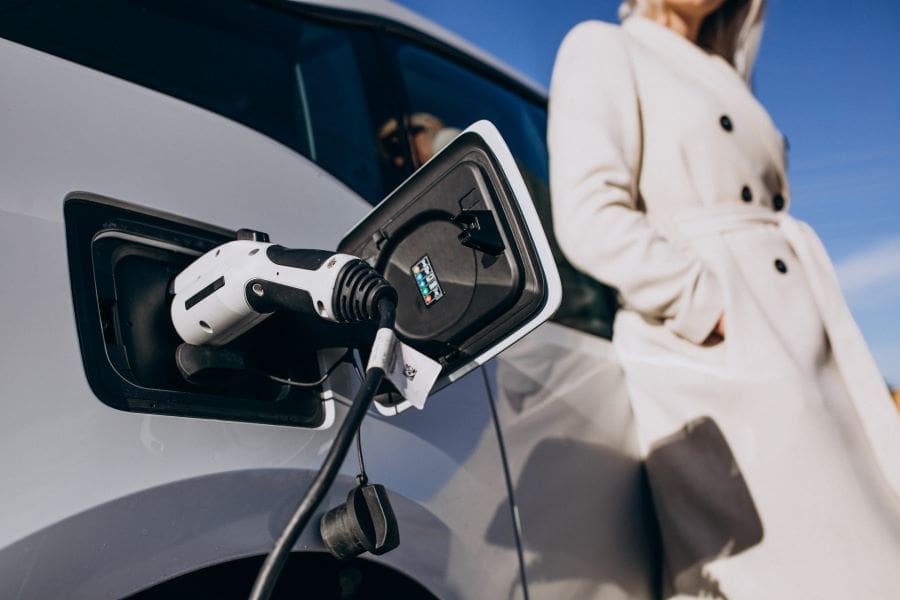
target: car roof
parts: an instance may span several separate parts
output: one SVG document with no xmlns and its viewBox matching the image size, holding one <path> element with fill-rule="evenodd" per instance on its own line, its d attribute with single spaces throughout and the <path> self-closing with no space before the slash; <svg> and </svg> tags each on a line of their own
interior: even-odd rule
<svg viewBox="0 0 900 600">
<path fill-rule="evenodd" d="M 463 38 L 432 21 L 409 9 L 388 0 L 286 0 L 300 6 L 337 11 L 387 21 L 415 31 L 456 50 L 497 71 L 545 99 L 547 95 L 546 88 Z"/>
</svg>

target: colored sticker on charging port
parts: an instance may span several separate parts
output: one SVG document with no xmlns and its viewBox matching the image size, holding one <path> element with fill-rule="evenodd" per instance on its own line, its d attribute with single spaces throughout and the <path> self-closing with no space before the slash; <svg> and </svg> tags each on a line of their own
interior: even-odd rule
<svg viewBox="0 0 900 600">
<path fill-rule="evenodd" d="M 415 280 L 420 294 L 426 306 L 429 307 L 443 297 L 444 293 L 439 282 L 429 257 L 425 255 L 410 268 Z"/>
</svg>

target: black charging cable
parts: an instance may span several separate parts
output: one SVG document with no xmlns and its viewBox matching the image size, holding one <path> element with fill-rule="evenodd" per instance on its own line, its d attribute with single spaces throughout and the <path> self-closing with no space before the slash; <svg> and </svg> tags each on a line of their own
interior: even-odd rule
<svg viewBox="0 0 900 600">
<path fill-rule="evenodd" d="M 275 543 L 260 569 L 249 596 L 251 600 L 267 600 L 271 596 L 281 571 L 294 545 L 333 483 L 374 397 L 384 377 L 386 365 L 374 363 L 370 358 L 365 377 L 323 463 L 306 493 Z M 389 297 L 383 297 L 377 302 L 378 328 L 377 343 L 382 330 L 388 330 L 392 339 L 396 313 L 396 299 Z"/>
</svg>

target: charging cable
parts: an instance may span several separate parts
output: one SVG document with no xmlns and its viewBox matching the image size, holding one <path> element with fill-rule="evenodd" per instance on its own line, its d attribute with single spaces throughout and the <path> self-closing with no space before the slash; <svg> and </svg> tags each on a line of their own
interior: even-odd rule
<svg viewBox="0 0 900 600">
<path fill-rule="evenodd" d="M 374 397 L 393 358 L 393 351 L 396 339 L 393 331 L 396 314 L 396 302 L 394 297 L 386 296 L 377 301 L 378 330 L 366 370 L 365 377 L 323 463 L 302 500 L 276 541 L 272 550 L 266 558 L 259 572 L 250 594 L 250 600 L 267 600 L 273 591 L 280 573 L 294 545 L 333 483 Z"/>
</svg>

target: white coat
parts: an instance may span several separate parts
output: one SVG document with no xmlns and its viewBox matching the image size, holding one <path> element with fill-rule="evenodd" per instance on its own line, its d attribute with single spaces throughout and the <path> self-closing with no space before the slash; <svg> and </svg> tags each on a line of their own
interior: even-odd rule
<svg viewBox="0 0 900 600">
<path fill-rule="evenodd" d="M 619 290 L 621 307 L 615 321 L 613 341 L 624 367 L 661 527 L 669 592 L 731 598 L 900 598 L 900 423 L 884 383 L 844 302 L 827 255 L 811 228 L 787 215 L 791 199 L 785 170 L 785 140 L 732 65 L 654 22 L 635 15 L 620 27 L 598 22 L 582 23 L 567 36 L 558 55 L 551 85 L 549 139 L 554 228 L 561 247 L 574 266 Z M 704 344 L 722 313 L 727 321 L 725 341 Z"/>
</svg>

